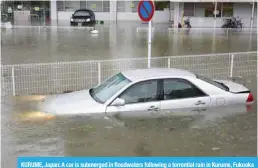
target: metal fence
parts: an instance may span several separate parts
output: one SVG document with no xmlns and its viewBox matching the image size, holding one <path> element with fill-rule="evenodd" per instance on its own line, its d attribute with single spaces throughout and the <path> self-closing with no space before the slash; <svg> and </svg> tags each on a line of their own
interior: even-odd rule
<svg viewBox="0 0 258 168">
<path fill-rule="evenodd" d="M 2 65 L 1 70 L 2 94 L 3 96 L 10 95 L 20 95 L 43 94 L 53 94 L 90 88 L 98 84 L 108 77 L 118 72 L 125 70 L 132 69 L 147 68 L 148 63 L 146 58 L 132 58 L 128 59 L 105 60 L 95 61 L 62 62 L 52 63 L 21 64 L 13 65 Z M 242 76 L 252 76 L 257 74 L 257 52 L 228 53 L 217 54 L 197 55 L 176 56 L 162 57 L 152 57 L 151 64 L 152 67 L 168 68 L 176 68 L 185 69 L 211 78 L 224 79 L 229 77 Z"/>
</svg>

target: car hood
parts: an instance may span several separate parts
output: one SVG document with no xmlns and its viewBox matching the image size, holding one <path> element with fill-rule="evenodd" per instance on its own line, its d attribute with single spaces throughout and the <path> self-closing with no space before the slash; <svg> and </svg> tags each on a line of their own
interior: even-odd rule
<svg viewBox="0 0 258 168">
<path fill-rule="evenodd" d="M 60 115 L 65 115 L 84 114 L 105 113 L 105 105 L 97 102 L 90 96 L 89 91 L 90 90 L 82 90 L 84 91 L 80 91 L 69 93 L 59 95 L 47 96 L 40 106 L 40 107 L 43 112 L 52 113 Z"/>
</svg>

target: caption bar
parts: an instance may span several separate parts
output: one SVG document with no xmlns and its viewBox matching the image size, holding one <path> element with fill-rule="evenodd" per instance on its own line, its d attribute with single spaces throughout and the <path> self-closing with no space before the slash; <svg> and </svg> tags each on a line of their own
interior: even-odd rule
<svg viewBox="0 0 258 168">
<path fill-rule="evenodd" d="M 258 167 L 258 161 L 257 157 L 83 157 L 22 157 L 18 157 L 17 168 L 128 168 L 189 168 L 249 168 L 253 168 Z"/>
</svg>

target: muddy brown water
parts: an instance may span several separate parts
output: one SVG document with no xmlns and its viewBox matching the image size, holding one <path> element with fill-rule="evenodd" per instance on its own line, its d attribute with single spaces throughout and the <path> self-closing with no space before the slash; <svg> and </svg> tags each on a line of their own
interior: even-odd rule
<svg viewBox="0 0 258 168">
<path fill-rule="evenodd" d="M 192 117 L 178 119 L 174 117 L 165 117 L 157 119 L 141 119 L 125 120 L 125 124 L 122 126 L 103 118 L 99 118 L 92 120 L 86 116 L 62 117 L 49 118 L 37 114 L 36 103 L 43 97 L 37 96 L 29 96 L 25 97 L 8 97 L 2 98 L 2 167 L 15 167 L 16 161 L 16 157 L 21 156 L 118 156 L 122 155 L 127 156 L 256 156 L 257 152 L 257 108 L 255 103 L 250 112 L 237 113 L 206 122 L 195 128 L 192 123 L 197 123 L 203 121 L 193 121 Z M 256 77 L 250 77 L 237 81 L 248 86 L 252 91 L 256 99 L 257 89 Z"/>
<path fill-rule="evenodd" d="M 36 106 L 39 96 L 30 96 L 26 97 L 2 97 L 1 106 L 2 167 L 16 167 L 16 157 L 21 156 L 115 156 L 210 156 L 257 156 L 257 113 L 256 102 L 253 107 L 252 112 L 232 115 L 204 124 L 196 128 L 191 126 L 190 120 L 178 120 L 174 118 L 151 119 L 127 121 L 124 126 L 119 126 L 114 123 L 102 118 L 91 120 L 85 116 L 80 116 L 71 118 L 61 117 L 50 118 L 38 113 Z M 1 35 L 2 55 L 1 60 L 2 64 L 38 63 L 45 62 L 70 61 L 140 57 L 147 57 L 147 32 L 136 32 L 138 25 L 130 26 L 126 23 L 115 26 L 111 25 L 99 28 L 99 35 L 93 36 L 84 29 L 69 29 L 65 28 L 51 29 L 32 29 L 24 28 L 2 31 Z M 189 31 L 184 30 L 168 32 L 169 25 L 160 25 L 155 30 L 152 48 L 152 56 L 159 56 L 234 52 L 257 51 L 257 32 L 248 30 L 237 32 L 232 31 L 228 33 L 223 30 L 216 30 L 215 36 L 212 30 L 193 29 Z M 239 82 L 247 85 L 252 91 L 257 100 L 257 76 L 253 77 L 246 77 Z"/>
<path fill-rule="evenodd" d="M 68 28 L 64 27 L 54 28 L 19 28 L 3 31 L 1 32 L 2 58 L 2 64 L 39 63 L 48 62 L 74 61 L 93 60 L 100 60 L 147 57 L 147 25 L 128 22 L 124 22 L 117 24 L 107 24 L 95 27 L 100 32 L 96 35 L 92 35 L 88 29 L 78 28 Z M 168 24 L 155 24 L 152 41 L 152 57 L 183 55 L 204 54 L 217 53 L 236 52 L 257 51 L 257 30 L 244 29 L 240 32 L 235 30 L 231 30 L 227 31 L 223 29 L 218 29 L 214 30 L 209 28 L 205 29 L 176 30 L 172 29 L 167 29 L 172 26 Z"/>
</svg>

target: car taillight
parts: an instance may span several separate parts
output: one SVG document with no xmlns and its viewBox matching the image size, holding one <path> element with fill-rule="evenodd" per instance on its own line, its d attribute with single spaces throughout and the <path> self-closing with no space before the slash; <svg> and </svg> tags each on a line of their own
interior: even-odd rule
<svg viewBox="0 0 258 168">
<path fill-rule="evenodd" d="M 254 100 L 253 96 L 250 92 L 246 101 L 248 103 L 255 101 Z"/>
</svg>

